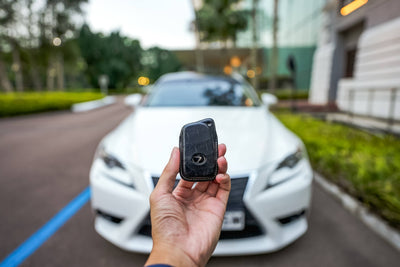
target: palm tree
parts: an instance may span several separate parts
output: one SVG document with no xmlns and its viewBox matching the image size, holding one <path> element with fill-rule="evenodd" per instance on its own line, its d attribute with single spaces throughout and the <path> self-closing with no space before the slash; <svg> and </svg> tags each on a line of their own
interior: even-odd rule
<svg viewBox="0 0 400 267">
<path fill-rule="evenodd" d="M 278 7 L 279 3 L 278 0 L 274 0 L 273 15 L 273 32 L 272 36 L 273 41 L 271 59 L 270 70 L 269 89 L 270 89 L 272 93 L 274 93 L 276 89 L 277 70 L 278 66 L 278 53 L 277 42 L 278 22 Z"/>
<path fill-rule="evenodd" d="M 200 45 L 201 45 L 201 42 L 199 28 L 199 22 L 198 18 L 197 11 L 200 8 L 199 5 L 200 2 L 195 0 L 191 0 L 192 8 L 193 8 L 194 16 L 193 29 L 195 34 L 196 44 L 195 54 L 196 60 L 196 65 L 197 71 L 202 72 L 204 71 L 204 61 L 203 56 Z"/>
<path fill-rule="evenodd" d="M 227 47 L 228 41 L 232 41 L 234 47 L 235 45 L 238 32 L 247 29 L 247 20 L 248 10 L 243 10 L 238 8 L 238 3 L 242 0 L 226 0 L 222 1 L 218 0 L 204 0 L 202 7 L 197 12 L 198 27 L 202 41 L 212 42 L 213 41 L 219 41 L 223 43 L 226 49 Z"/>
</svg>

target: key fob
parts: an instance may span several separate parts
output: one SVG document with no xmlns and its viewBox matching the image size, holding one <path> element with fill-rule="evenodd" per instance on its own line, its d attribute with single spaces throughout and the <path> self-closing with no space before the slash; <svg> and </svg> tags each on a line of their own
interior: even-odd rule
<svg viewBox="0 0 400 267">
<path fill-rule="evenodd" d="M 218 143 L 216 130 L 214 120 L 210 118 L 207 118 L 199 121 L 187 124 L 182 127 L 179 139 L 180 157 L 180 175 L 184 180 L 197 182 L 200 181 L 209 181 L 215 179 L 218 172 L 218 166 L 217 162 L 218 156 Z"/>
</svg>

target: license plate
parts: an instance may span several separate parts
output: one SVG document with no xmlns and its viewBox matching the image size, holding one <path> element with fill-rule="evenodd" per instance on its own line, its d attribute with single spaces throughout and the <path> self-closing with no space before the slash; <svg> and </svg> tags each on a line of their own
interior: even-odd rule
<svg viewBox="0 0 400 267">
<path fill-rule="evenodd" d="M 244 229 L 245 225 L 245 213 L 242 211 L 226 211 L 224 218 L 223 224 L 222 226 L 222 230 L 229 231 L 240 231 Z"/>
</svg>

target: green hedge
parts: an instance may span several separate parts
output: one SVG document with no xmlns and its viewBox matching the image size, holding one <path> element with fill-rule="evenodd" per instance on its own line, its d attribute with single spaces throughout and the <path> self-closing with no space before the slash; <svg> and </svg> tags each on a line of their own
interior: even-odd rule
<svg viewBox="0 0 400 267">
<path fill-rule="evenodd" d="M 23 93 L 0 93 L 0 117 L 10 116 L 33 113 L 48 111 L 61 110 L 68 109 L 75 103 L 83 102 L 103 98 L 103 94 L 96 92 L 28 92 Z"/>
<path fill-rule="evenodd" d="M 296 90 L 294 94 L 294 96 L 292 90 L 288 89 L 280 89 L 282 90 L 277 90 L 275 94 L 279 100 L 289 100 L 293 98 L 293 95 L 295 99 L 308 99 L 309 93 L 307 90 Z"/>
<path fill-rule="evenodd" d="M 294 96 L 291 89 L 279 89 L 275 91 L 274 95 L 280 100 L 289 100 L 293 98 L 293 95 L 295 99 L 308 99 L 309 93 L 307 90 L 296 90 Z M 269 93 L 269 91 L 267 90 L 259 90 L 258 93 L 260 97 L 264 93 Z"/>
<path fill-rule="evenodd" d="M 293 115 L 289 113 L 276 113 L 277 117 L 303 140 L 307 148 L 310 159 L 314 169 L 335 183 L 362 202 L 373 211 L 384 218 L 393 226 L 400 230 L 400 140 L 390 135 L 375 136 L 360 130 L 337 124 L 321 121 L 305 115 Z"/>
</svg>

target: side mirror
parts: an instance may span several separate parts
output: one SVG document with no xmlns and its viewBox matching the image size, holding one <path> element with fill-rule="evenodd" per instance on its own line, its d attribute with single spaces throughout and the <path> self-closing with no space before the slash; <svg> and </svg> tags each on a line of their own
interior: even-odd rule
<svg viewBox="0 0 400 267">
<path fill-rule="evenodd" d="M 263 93 L 261 96 L 262 102 L 267 106 L 273 105 L 278 103 L 278 100 L 276 96 L 272 94 L 267 93 Z"/>
<path fill-rule="evenodd" d="M 151 92 L 153 85 L 146 85 L 148 86 L 144 86 L 142 89 L 142 92 L 146 93 L 144 94 L 149 94 Z"/>
<path fill-rule="evenodd" d="M 139 105 L 141 100 L 142 100 L 142 95 L 137 93 L 136 94 L 132 94 L 126 97 L 125 97 L 124 101 L 125 105 L 131 106 L 134 107 Z"/>
</svg>

